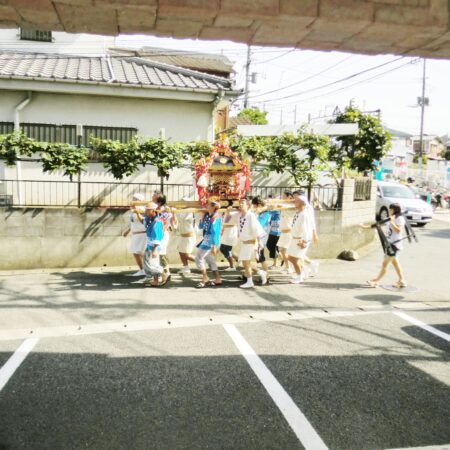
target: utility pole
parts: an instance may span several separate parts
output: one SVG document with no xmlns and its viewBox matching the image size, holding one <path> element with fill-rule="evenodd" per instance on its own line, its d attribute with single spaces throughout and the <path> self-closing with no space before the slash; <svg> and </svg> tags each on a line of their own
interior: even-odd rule
<svg viewBox="0 0 450 450">
<path fill-rule="evenodd" d="M 294 110 L 294 125 L 298 124 L 297 123 L 297 105 L 295 105 Z"/>
<path fill-rule="evenodd" d="M 422 96 L 418 100 L 419 106 L 421 106 L 421 118 L 420 127 L 419 150 L 419 171 L 422 179 L 422 173 L 423 151 L 423 138 L 424 118 L 425 106 L 429 104 L 429 99 L 425 97 L 426 73 L 426 60 L 424 57 L 423 61 L 423 65 L 422 88 Z"/>
<path fill-rule="evenodd" d="M 249 84 L 250 80 L 250 74 L 251 54 L 251 47 L 249 44 L 247 47 L 247 57 L 245 69 L 245 81 L 244 102 L 244 109 L 248 107 Z"/>
</svg>

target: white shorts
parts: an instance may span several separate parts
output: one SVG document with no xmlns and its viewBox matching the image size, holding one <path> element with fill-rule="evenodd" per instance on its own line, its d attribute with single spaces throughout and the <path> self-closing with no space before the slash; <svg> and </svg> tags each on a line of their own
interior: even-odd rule
<svg viewBox="0 0 450 450">
<path fill-rule="evenodd" d="M 292 256 L 293 257 L 302 259 L 305 257 L 309 247 L 309 242 L 305 248 L 301 248 L 297 243 L 301 240 L 292 238 L 290 245 L 288 248 L 287 252 L 288 256 Z"/>
<path fill-rule="evenodd" d="M 196 238 L 197 237 L 194 236 L 190 237 L 180 237 L 179 240 L 177 249 L 179 253 L 192 254 L 194 247 L 196 243 Z"/>
<path fill-rule="evenodd" d="M 280 237 L 277 243 L 277 247 L 280 248 L 286 249 L 289 248 L 292 238 L 292 237 L 291 233 L 281 233 Z"/>
<path fill-rule="evenodd" d="M 131 239 L 128 247 L 128 251 L 133 254 L 144 254 L 145 250 L 146 250 L 147 238 L 146 233 L 138 233 L 140 234 L 135 234 L 131 236 Z"/>
<path fill-rule="evenodd" d="M 170 238 L 170 232 L 166 231 L 165 233 L 164 231 L 164 235 L 160 245 L 159 252 L 160 255 L 165 255 L 167 254 L 167 250 Z"/>
<path fill-rule="evenodd" d="M 256 245 L 254 244 L 247 244 L 241 243 L 238 259 L 240 261 L 247 261 L 255 259 L 256 251 Z"/>
</svg>

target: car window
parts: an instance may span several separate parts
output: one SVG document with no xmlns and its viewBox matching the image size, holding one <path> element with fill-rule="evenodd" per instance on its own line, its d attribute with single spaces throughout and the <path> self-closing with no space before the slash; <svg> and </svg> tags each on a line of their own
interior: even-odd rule
<svg viewBox="0 0 450 450">
<path fill-rule="evenodd" d="M 402 186 L 383 186 L 381 187 L 383 194 L 384 197 L 399 198 L 412 199 L 416 198 L 414 192 L 412 192 L 409 188 Z"/>
</svg>

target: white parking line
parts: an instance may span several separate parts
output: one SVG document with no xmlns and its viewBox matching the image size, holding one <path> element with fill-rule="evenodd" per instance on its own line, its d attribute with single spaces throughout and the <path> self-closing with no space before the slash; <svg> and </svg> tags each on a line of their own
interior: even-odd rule
<svg viewBox="0 0 450 450">
<path fill-rule="evenodd" d="M 240 352 L 246 360 L 273 400 L 283 415 L 306 450 L 324 450 L 328 448 L 317 433 L 304 415 L 278 381 L 233 324 L 224 324 L 223 326 Z"/>
<path fill-rule="evenodd" d="M 439 337 L 440 337 L 448 342 L 450 342 L 450 335 L 422 322 L 407 314 L 402 312 L 394 312 L 394 314 L 415 325 Z"/>
<path fill-rule="evenodd" d="M 30 351 L 32 350 L 39 340 L 40 339 L 34 338 L 29 338 L 24 341 L 20 346 L 8 360 L 0 370 L 0 393 L 4 387 L 17 369 L 25 359 Z"/>
</svg>

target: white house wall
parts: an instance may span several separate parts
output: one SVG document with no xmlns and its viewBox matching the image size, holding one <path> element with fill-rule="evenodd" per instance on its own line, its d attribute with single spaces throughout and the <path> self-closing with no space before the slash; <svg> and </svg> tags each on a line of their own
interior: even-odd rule
<svg viewBox="0 0 450 450">
<path fill-rule="evenodd" d="M 62 32 L 52 32 L 52 42 L 48 42 L 25 40 L 20 40 L 20 29 L 6 29 L 0 30 L 0 40 L 2 48 L 13 51 L 27 51 L 86 55 L 106 53 L 107 48 L 115 44 L 115 37 L 109 36 L 82 34 L 78 34 Z"/>
<path fill-rule="evenodd" d="M 112 97 L 45 93 L 33 92 L 33 97 L 31 101 L 20 113 L 20 121 L 30 123 L 67 124 L 75 124 L 79 123 L 88 125 L 118 127 L 134 127 L 138 129 L 138 134 L 143 136 L 154 137 L 158 136 L 160 129 L 164 127 L 166 137 L 176 141 L 184 141 L 202 139 L 213 139 L 213 123 L 212 104 L 182 101 L 127 98 L 116 98 Z M 26 96 L 26 92 L 14 91 L 0 91 L 0 121 L 13 121 L 15 108 Z"/>
</svg>

